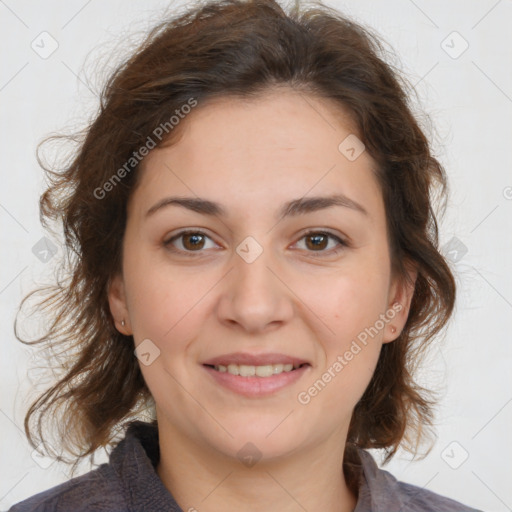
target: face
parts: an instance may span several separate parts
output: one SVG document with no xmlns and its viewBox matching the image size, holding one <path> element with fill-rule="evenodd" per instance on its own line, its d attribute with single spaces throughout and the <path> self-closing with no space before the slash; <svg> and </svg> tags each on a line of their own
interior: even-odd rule
<svg viewBox="0 0 512 512">
<path fill-rule="evenodd" d="M 143 376 L 156 402 L 159 427 L 191 445 L 233 458 L 248 441 L 254 444 L 264 458 L 270 459 L 328 443 L 342 448 L 352 412 L 371 379 L 383 343 L 394 341 L 406 321 L 412 291 L 392 278 L 383 198 L 374 174 L 374 162 L 364 150 L 355 160 L 359 150 L 349 118 L 327 101 L 291 91 L 275 90 L 253 100 L 221 99 L 198 107 L 183 122 L 181 138 L 173 145 L 152 151 L 143 162 L 139 183 L 128 204 L 122 273 L 113 280 L 109 292 L 110 307 L 120 332 L 133 335 Z"/>
</svg>

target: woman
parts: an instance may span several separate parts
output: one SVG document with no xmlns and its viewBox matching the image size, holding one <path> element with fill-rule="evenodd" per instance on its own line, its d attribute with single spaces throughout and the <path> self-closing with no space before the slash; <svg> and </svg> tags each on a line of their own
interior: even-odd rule
<svg viewBox="0 0 512 512">
<path fill-rule="evenodd" d="M 54 418 L 63 447 L 78 460 L 112 443 L 117 432 L 125 437 L 113 450 L 108 464 L 13 506 L 12 510 L 197 510 L 468 511 L 470 507 L 395 479 L 376 465 L 366 448 L 384 448 L 389 461 L 400 445 L 414 453 L 432 420 L 432 401 L 413 379 L 412 370 L 424 350 L 449 320 L 455 300 L 455 281 L 437 246 L 437 225 L 430 199 L 434 190 L 444 192 L 445 174 L 409 109 L 405 87 L 383 59 L 377 38 L 325 7 L 287 13 L 274 1 L 242 2 L 232 0 L 203 5 L 157 27 L 137 52 L 112 75 L 103 92 L 101 108 L 67 170 L 57 174 L 41 199 L 42 217 L 62 219 L 69 253 L 69 282 L 61 283 L 43 304 L 52 309 L 56 319 L 40 343 L 69 350 L 61 380 L 30 407 L 25 420 L 26 433 L 35 447 L 34 425 L 44 442 L 43 420 Z M 155 413 L 151 421 L 134 420 L 147 408 Z"/>
</svg>

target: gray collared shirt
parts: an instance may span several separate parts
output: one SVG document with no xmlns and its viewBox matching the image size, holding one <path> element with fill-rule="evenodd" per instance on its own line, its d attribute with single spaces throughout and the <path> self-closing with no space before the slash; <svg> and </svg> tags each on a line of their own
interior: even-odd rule
<svg viewBox="0 0 512 512">
<path fill-rule="evenodd" d="M 132 512 L 147 511 L 170 512 L 183 512 L 163 484 L 155 470 L 159 457 L 158 431 L 155 424 L 136 421 L 131 423 L 124 438 L 112 451 L 108 462 L 89 472 L 36 495 L 13 506 L 8 512 Z M 371 455 L 364 450 L 360 450 L 362 469 L 360 480 L 358 501 L 354 512 L 479 512 L 474 509 L 419 487 L 397 481 L 390 473 L 379 468 Z"/>
</svg>

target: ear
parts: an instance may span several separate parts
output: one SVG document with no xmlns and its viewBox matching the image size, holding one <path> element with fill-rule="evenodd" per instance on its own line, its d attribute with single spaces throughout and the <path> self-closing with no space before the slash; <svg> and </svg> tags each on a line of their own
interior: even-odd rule
<svg viewBox="0 0 512 512">
<path fill-rule="evenodd" d="M 389 319 L 386 325 L 383 338 L 383 343 L 388 343 L 393 341 L 399 337 L 406 323 L 408 317 L 412 299 L 414 293 L 417 276 L 417 267 L 410 263 L 406 263 L 407 272 L 406 276 L 397 276 L 393 278 L 388 298 L 388 305 L 385 316 Z"/>
<path fill-rule="evenodd" d="M 123 278 L 121 274 L 117 274 L 109 280 L 108 291 L 108 298 L 110 310 L 116 327 L 119 332 L 125 335 L 131 335 L 133 334 L 128 310 L 126 300 L 125 287 Z M 121 324 L 124 320 L 124 325 Z"/>
</svg>

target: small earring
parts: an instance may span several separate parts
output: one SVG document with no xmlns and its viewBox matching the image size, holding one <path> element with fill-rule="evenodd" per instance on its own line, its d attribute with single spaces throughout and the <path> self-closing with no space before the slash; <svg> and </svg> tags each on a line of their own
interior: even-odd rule
<svg viewBox="0 0 512 512">
<path fill-rule="evenodd" d="M 124 328 L 125 324 L 125 322 L 124 318 L 121 322 L 121 324 Z"/>
<path fill-rule="evenodd" d="M 396 327 L 392 326 L 391 325 L 390 329 L 393 334 L 396 333 Z"/>
</svg>

